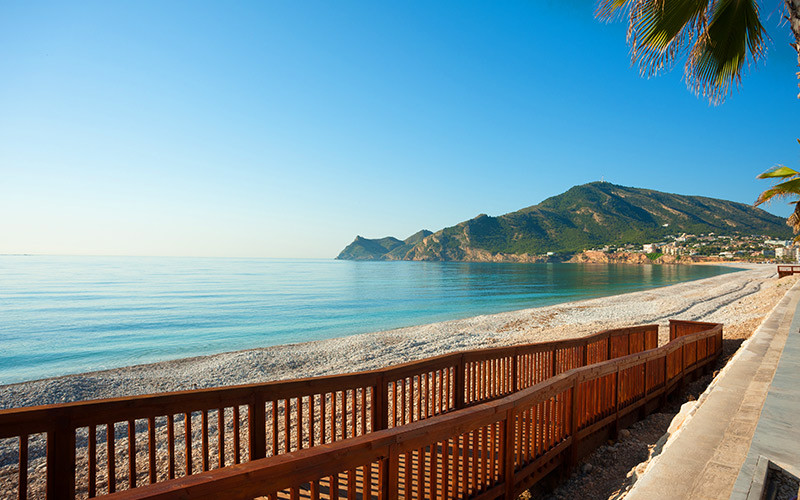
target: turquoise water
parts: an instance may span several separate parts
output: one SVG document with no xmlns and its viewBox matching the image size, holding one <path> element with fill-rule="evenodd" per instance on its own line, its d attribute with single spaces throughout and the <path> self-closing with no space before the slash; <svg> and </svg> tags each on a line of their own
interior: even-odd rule
<svg viewBox="0 0 800 500">
<path fill-rule="evenodd" d="M 299 260 L 96 257 L 0 256 L 0 384 L 219 352 L 329 338 L 629 292 L 732 272 L 731 268 L 703 266 L 658 266 L 395 262 L 358 262 L 327 260 Z"/>
</svg>

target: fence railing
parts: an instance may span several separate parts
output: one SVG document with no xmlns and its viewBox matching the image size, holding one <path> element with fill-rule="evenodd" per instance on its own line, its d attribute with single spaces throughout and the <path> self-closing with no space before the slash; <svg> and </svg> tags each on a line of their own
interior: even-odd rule
<svg viewBox="0 0 800 500">
<path fill-rule="evenodd" d="M 377 370 L 342 375 L 25 408 L 0 411 L 0 444 L 18 464 L 16 487 L 18 498 L 41 497 L 43 492 L 29 485 L 29 469 L 36 475 L 46 474 L 45 487 L 47 498 L 93 497 L 147 484 L 163 482 L 260 459 L 302 451 L 422 421 L 513 394 L 572 369 L 651 349 L 658 345 L 657 324 L 605 331 L 579 339 L 509 347 L 459 352 Z M 364 469 L 361 480 L 369 484 L 377 480 L 379 470 Z M 32 469 L 32 464 L 44 455 L 47 467 Z"/>
<path fill-rule="evenodd" d="M 722 350 L 722 324 L 707 324 L 707 330 L 683 334 L 681 323 L 673 322 L 677 336 L 664 346 L 566 371 L 507 396 L 467 408 L 331 444 L 320 446 L 114 494 L 108 500 L 194 498 L 250 499 L 263 496 L 270 498 L 377 498 L 382 500 L 449 498 L 513 498 L 559 467 L 571 467 L 623 421 L 638 417 L 663 398 L 687 377 L 710 364 Z M 699 324 L 686 324 L 691 330 Z"/>
<path fill-rule="evenodd" d="M 780 278 L 791 275 L 796 274 L 800 274 L 800 265 L 778 265 L 778 277 Z"/>
<path fill-rule="evenodd" d="M 680 320 L 669 320 L 669 340 L 673 340 L 682 336 L 705 331 L 708 330 L 719 324 L 716 323 Z"/>
</svg>

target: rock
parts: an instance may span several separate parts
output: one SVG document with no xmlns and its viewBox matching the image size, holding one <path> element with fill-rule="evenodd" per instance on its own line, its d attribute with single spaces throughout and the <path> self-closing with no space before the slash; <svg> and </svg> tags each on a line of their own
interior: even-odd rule
<svg viewBox="0 0 800 500">
<path fill-rule="evenodd" d="M 673 417 L 673 418 L 668 429 L 667 434 L 671 435 L 678 431 L 681 427 L 685 420 L 687 415 L 682 411 Z M 685 403 L 681 408 L 681 410 L 684 410 Z"/>
<path fill-rule="evenodd" d="M 619 431 L 619 438 L 622 439 L 628 439 L 631 437 L 631 433 L 630 431 L 626 429 L 623 429 Z"/>
<path fill-rule="evenodd" d="M 593 467 L 594 466 L 590 463 L 585 463 L 581 468 L 581 469 L 584 474 L 588 474 L 592 471 Z"/>
</svg>

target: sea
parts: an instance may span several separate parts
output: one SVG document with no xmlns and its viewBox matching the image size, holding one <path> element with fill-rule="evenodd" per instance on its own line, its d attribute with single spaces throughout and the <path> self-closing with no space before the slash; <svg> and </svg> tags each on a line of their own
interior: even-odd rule
<svg viewBox="0 0 800 500">
<path fill-rule="evenodd" d="M 0 385 L 56 376 L 252 348 L 319 340 L 643 290 L 737 271 L 731 267 L 650 265 L 469 263 L 447 262 L 363 262 L 328 260 L 141 257 L 0 256 Z"/>
</svg>

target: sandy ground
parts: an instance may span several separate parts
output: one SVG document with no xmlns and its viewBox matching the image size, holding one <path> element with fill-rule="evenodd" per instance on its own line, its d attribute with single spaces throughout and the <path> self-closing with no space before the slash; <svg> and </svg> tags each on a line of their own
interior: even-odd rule
<svg viewBox="0 0 800 500">
<path fill-rule="evenodd" d="M 231 385 L 365 370 L 464 349 L 538 342 L 582 336 L 608 328 L 653 323 L 660 324 L 661 343 L 666 342 L 668 319 L 677 319 L 724 322 L 725 357 L 730 356 L 799 277 L 777 279 L 774 265 L 762 266 L 751 265 L 745 271 L 646 291 L 539 308 L 523 310 L 329 340 L 220 354 L 0 386 L 0 409 L 43 404 L 226 385 Z M 605 447 L 601 454 L 587 460 L 588 466 L 579 470 L 562 488 L 545 494 L 557 498 L 606 498 L 623 490 L 627 472 L 645 459 L 671 418 L 668 410 L 637 425 L 623 444 Z M 13 493 L 17 453 L 10 448 L 14 443 L 0 441 L 0 497 Z M 42 489 L 43 445 L 38 439 L 32 442 L 30 470 L 33 491 Z M 125 448 L 122 439 L 117 452 Z"/>
</svg>

